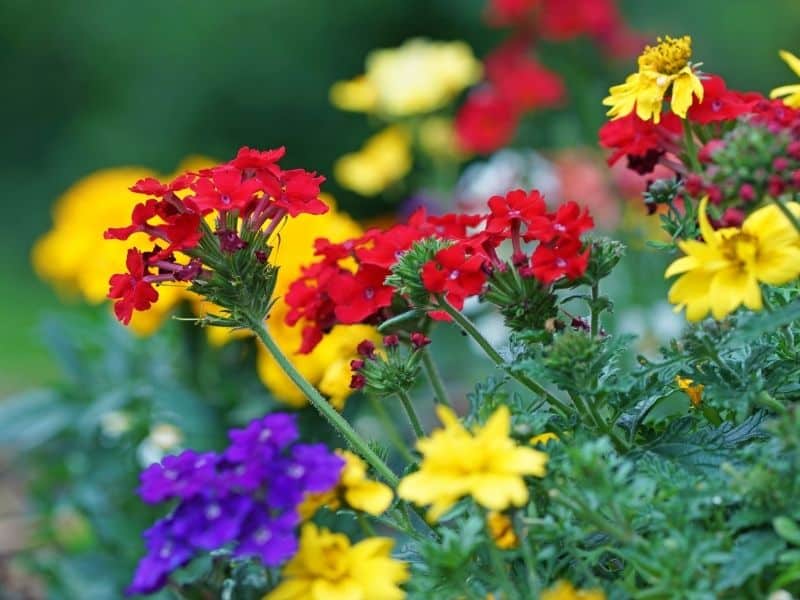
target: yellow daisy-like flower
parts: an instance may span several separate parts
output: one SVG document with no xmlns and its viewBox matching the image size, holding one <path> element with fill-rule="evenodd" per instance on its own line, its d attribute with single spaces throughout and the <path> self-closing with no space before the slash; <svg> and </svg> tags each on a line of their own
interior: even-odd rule
<svg viewBox="0 0 800 600">
<path fill-rule="evenodd" d="M 654 46 L 646 46 L 638 60 L 638 71 L 628 77 L 624 83 L 610 88 L 610 95 L 603 100 L 603 104 L 610 107 L 607 114 L 614 119 L 624 117 L 635 111 L 639 118 L 659 123 L 665 96 L 671 89 L 671 108 L 674 113 L 684 119 L 693 101 L 693 96 L 702 102 L 704 91 L 702 84 L 690 61 L 691 55 L 691 36 L 677 38 L 667 37 L 657 39 L 658 44 Z"/>
<path fill-rule="evenodd" d="M 391 488 L 380 482 L 367 478 L 367 464 L 360 458 L 348 450 L 337 450 L 336 453 L 346 461 L 338 483 L 334 489 L 324 493 L 308 493 L 299 508 L 300 517 L 305 520 L 309 519 L 321 506 L 326 506 L 333 510 L 338 509 L 344 504 L 354 509 L 373 515 L 379 515 L 386 511 L 392 502 L 393 496 Z"/>
<path fill-rule="evenodd" d="M 678 387 L 682 391 L 689 397 L 690 401 L 695 408 L 699 407 L 702 402 L 702 396 L 704 389 L 704 384 L 695 384 L 693 380 L 689 378 L 685 378 L 678 375 L 675 379 Z"/>
<path fill-rule="evenodd" d="M 553 586 L 542 592 L 539 600 L 605 600 L 607 595 L 600 589 L 583 590 L 576 589 L 569 581 L 560 580 Z"/>
<path fill-rule="evenodd" d="M 363 196 L 374 196 L 401 179 L 410 171 L 412 166 L 411 137 L 405 129 L 399 126 L 391 126 L 368 139 L 359 151 L 342 156 L 334 163 L 334 175 L 339 184 Z"/>
<path fill-rule="evenodd" d="M 99 170 L 74 183 L 56 202 L 53 208 L 53 227 L 36 241 L 30 258 L 38 275 L 64 293 L 78 295 L 91 304 L 106 303 L 111 273 L 123 271 L 129 245 L 138 242 L 146 247 L 150 243 L 146 234 L 136 232 L 129 241 L 105 240 L 103 234 L 108 227 L 129 222 L 134 206 L 145 198 L 128 190 L 137 180 L 147 177 L 160 177 L 157 173 L 143 167 L 127 166 Z M 130 327 L 137 334 L 148 335 L 154 332 L 177 304 L 191 296 L 181 284 L 158 286 L 159 298 L 149 311 L 135 311 Z M 189 157 L 179 165 L 178 172 L 210 167 L 217 163 L 210 159 L 202 157 Z"/>
<path fill-rule="evenodd" d="M 350 81 L 338 82 L 330 90 L 330 101 L 337 107 L 344 110 L 376 113 L 391 117 L 400 117 L 430 112 L 441 108 L 456 97 L 460 92 L 480 79 L 482 68 L 467 44 L 459 41 L 447 42 L 438 42 L 416 37 L 396 48 L 376 50 L 370 53 L 366 61 L 366 72 Z"/>
<path fill-rule="evenodd" d="M 417 447 L 423 456 L 419 470 L 403 478 L 397 490 L 398 496 L 420 505 L 430 505 L 428 519 L 435 522 L 462 497 L 471 496 L 480 505 L 490 510 L 501 511 L 513 506 L 521 506 L 528 501 L 529 493 L 523 477 L 530 475 L 542 477 L 546 474 L 547 454 L 530 448 L 518 446 L 510 436 L 510 413 L 508 407 L 500 405 L 483 427 L 476 427 L 473 432 L 466 430 L 452 410 L 440 405 L 436 411 L 445 428 L 434 431 L 430 437 L 419 440 Z"/>
<path fill-rule="evenodd" d="M 497 511 L 490 511 L 487 515 L 487 528 L 492 539 L 498 548 L 503 549 L 510 549 L 515 548 L 519 545 L 519 540 L 513 528 L 513 524 L 512 520 L 507 514 Z"/>
<path fill-rule="evenodd" d="M 410 578 L 406 563 L 392 558 L 390 554 L 394 542 L 391 538 L 372 537 L 352 545 L 345 535 L 318 528 L 310 522 L 302 527 L 298 551 L 282 570 L 283 580 L 275 589 L 264 596 L 263 600 L 402 600 L 406 594 L 399 586 Z"/>
<path fill-rule="evenodd" d="M 528 443 L 531 445 L 546 445 L 552 440 L 559 441 L 558 435 L 552 432 L 545 432 L 534 436 L 529 439 Z"/>
<path fill-rule="evenodd" d="M 783 102 L 788 106 L 795 109 L 800 108 L 800 83 L 781 86 L 770 91 L 770 98 L 774 98 L 783 97 Z M 782 59 L 796 75 L 800 76 L 800 59 L 793 54 L 782 49 L 779 54 Z"/>
<path fill-rule="evenodd" d="M 760 284 L 779 285 L 792 281 L 800 275 L 800 236 L 788 219 L 777 206 L 771 204 L 761 208 L 749 215 L 740 228 L 734 227 L 713 230 L 707 216 L 708 197 L 700 202 L 699 221 L 702 240 L 687 240 L 679 242 L 679 247 L 687 255 L 674 261 L 665 272 L 665 277 L 681 275 L 670 289 L 668 297 L 678 311 L 685 307 L 688 321 L 697 321 L 705 317 L 710 311 L 715 319 L 722 319 L 742 305 L 752 310 L 761 310 L 763 304 Z M 793 214 L 800 216 L 800 204 L 792 202 L 786 204 Z"/>
</svg>

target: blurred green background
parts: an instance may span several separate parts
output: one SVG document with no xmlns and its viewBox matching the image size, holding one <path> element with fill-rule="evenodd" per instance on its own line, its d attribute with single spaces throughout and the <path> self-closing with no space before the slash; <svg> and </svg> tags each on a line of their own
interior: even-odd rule
<svg viewBox="0 0 800 600">
<path fill-rule="evenodd" d="M 269 147 L 285 144 L 290 150 L 284 164 L 329 172 L 334 158 L 359 146 L 370 129 L 364 117 L 338 112 L 327 103 L 327 89 L 332 82 L 361 72 L 364 56 L 373 48 L 393 46 L 412 36 L 467 40 L 480 57 L 505 34 L 485 27 L 481 20 L 483 0 L 339 0 L 269 0 L 222 3 L 210 0 L 141 0 L 137 2 L 98 0 L 5 0 L 0 3 L 0 75 L 5 84 L 0 174 L 4 188 L 4 213 L 0 223 L 0 271 L 3 293 L 0 298 L 0 394 L 54 379 L 55 372 L 42 343 L 41 316 L 60 306 L 55 292 L 36 280 L 27 260 L 33 240 L 50 226 L 49 205 L 74 181 L 99 168 L 130 163 L 168 172 L 188 153 L 227 158 L 241 145 Z M 696 56 L 708 71 L 722 74 L 732 87 L 763 92 L 794 77 L 777 58 L 777 49 L 800 50 L 800 3 L 796 0 L 630 0 L 621 4 L 631 24 L 647 34 L 692 34 Z M 370 214 L 375 210 L 338 190 L 332 183 L 328 186 L 353 213 Z M 604 118 L 598 94 L 596 118 L 598 127 Z M 620 76 L 634 65 L 619 64 Z"/>
</svg>

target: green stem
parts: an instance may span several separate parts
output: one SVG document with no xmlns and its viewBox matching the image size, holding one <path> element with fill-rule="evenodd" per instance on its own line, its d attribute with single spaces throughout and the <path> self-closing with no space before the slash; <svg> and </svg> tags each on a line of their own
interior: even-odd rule
<svg viewBox="0 0 800 600">
<path fill-rule="evenodd" d="M 690 165 L 691 171 L 699 173 L 701 170 L 701 166 L 699 162 L 698 153 L 694 138 L 694 133 L 691 124 L 688 119 L 683 119 L 683 125 L 684 137 L 686 152 Z"/>
<path fill-rule="evenodd" d="M 365 460 L 392 488 L 396 488 L 399 483 L 398 478 L 377 454 L 371 449 L 366 441 L 353 428 L 307 380 L 294 367 L 277 344 L 269 334 L 262 319 L 251 317 L 248 321 L 251 329 L 261 341 L 285 373 L 303 393 L 314 407 L 345 440 L 349 443 L 353 450 Z"/>
<path fill-rule="evenodd" d="M 451 405 L 449 401 L 445 387 L 435 363 L 430 353 L 427 348 L 422 348 L 421 353 L 423 367 L 430 382 L 435 396 L 436 402 L 449 407 Z"/>
<path fill-rule="evenodd" d="M 491 538 L 488 543 L 490 559 L 492 564 L 492 568 L 499 578 L 501 587 L 504 593 L 504 600 L 515 600 L 519 595 L 510 577 L 504 560 L 499 549 Z M 488 523 L 486 526 L 488 531 Z"/>
<path fill-rule="evenodd" d="M 800 221 L 784 203 L 778 197 L 773 197 L 772 200 L 778 207 L 791 223 L 798 233 L 800 234 Z"/>
<path fill-rule="evenodd" d="M 363 513 L 357 511 L 357 520 L 361 528 L 367 537 L 376 537 L 376 532 L 372 526 L 366 518 Z"/>
<path fill-rule="evenodd" d="M 397 393 L 406 412 L 415 434 L 418 439 L 425 437 L 425 433 L 422 427 L 419 419 L 414 408 L 413 403 L 407 392 L 400 390 Z"/>
<path fill-rule="evenodd" d="M 591 320 L 590 333 L 592 338 L 597 337 L 599 326 L 599 312 L 596 308 L 597 300 L 599 296 L 599 283 L 595 282 L 591 288 L 591 295 L 592 299 L 591 310 Z"/>
<path fill-rule="evenodd" d="M 524 375 L 511 371 L 501 356 L 480 333 L 472 322 L 441 297 L 438 305 L 469 335 L 473 338 L 495 364 L 505 370 L 514 378 L 530 390 L 543 397 L 548 403 L 565 417 L 569 416 L 570 412 L 568 406 L 537 382 Z"/>
<path fill-rule="evenodd" d="M 515 532 L 519 541 L 525 567 L 528 587 L 527 593 L 531 597 L 539 587 L 535 563 L 534 555 L 531 548 L 527 525 L 521 524 L 521 519 L 515 519 Z"/>
<path fill-rule="evenodd" d="M 385 408 L 380 399 L 372 395 L 368 395 L 369 401 L 375 413 L 382 425 L 389 441 L 396 449 L 409 463 L 414 464 L 416 460 L 410 451 L 395 427 L 394 423 L 387 413 Z"/>
</svg>

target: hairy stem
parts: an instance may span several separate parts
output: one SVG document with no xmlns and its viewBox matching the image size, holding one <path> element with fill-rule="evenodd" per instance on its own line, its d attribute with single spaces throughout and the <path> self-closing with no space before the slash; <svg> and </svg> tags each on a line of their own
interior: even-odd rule
<svg viewBox="0 0 800 600">
<path fill-rule="evenodd" d="M 434 361 L 427 348 L 422 348 L 421 353 L 423 367 L 434 391 L 436 403 L 451 407 L 443 381 Z"/>
<path fill-rule="evenodd" d="M 407 414 L 417 439 L 425 437 L 425 433 L 422 427 L 418 416 L 414 408 L 412 400 L 406 391 L 401 390 L 396 393 L 400 399 L 404 409 Z"/>
<path fill-rule="evenodd" d="M 268 332 L 262 319 L 252 317 L 247 320 L 250 328 L 257 336 L 285 373 L 297 386 L 307 398 L 312 405 L 348 443 L 354 451 L 366 461 L 392 488 L 396 488 L 399 482 L 397 477 L 386 464 L 369 446 L 367 442 L 355 430 L 303 376 L 292 364 Z"/>
<path fill-rule="evenodd" d="M 570 414 L 569 407 L 537 382 L 524 375 L 511 371 L 501 356 L 480 333 L 472 322 L 441 297 L 439 301 L 439 306 L 450 315 L 454 322 L 462 328 L 484 351 L 491 360 L 498 366 L 502 368 L 523 385 L 538 395 L 542 396 L 549 405 L 566 417 Z"/>
</svg>

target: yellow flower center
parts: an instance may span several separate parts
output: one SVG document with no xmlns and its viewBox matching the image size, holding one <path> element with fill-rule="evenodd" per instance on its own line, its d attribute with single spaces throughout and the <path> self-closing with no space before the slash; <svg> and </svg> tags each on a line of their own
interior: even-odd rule
<svg viewBox="0 0 800 600">
<path fill-rule="evenodd" d="M 657 38 L 658 44 L 654 46 L 646 46 L 638 60 L 639 68 L 652 70 L 665 75 L 675 75 L 688 64 L 692 54 L 691 47 L 691 37 L 687 35 L 679 38 L 673 38 L 669 36 Z"/>
<path fill-rule="evenodd" d="M 742 232 L 737 232 L 730 237 L 722 239 L 721 250 L 724 257 L 728 260 L 736 264 L 740 270 L 745 270 L 754 263 L 757 257 L 759 249 L 758 240 L 752 235 Z"/>
<path fill-rule="evenodd" d="M 347 555 L 348 549 L 346 541 L 337 537 L 332 537 L 332 539 L 324 540 L 317 556 L 318 562 L 307 566 L 311 567 L 310 571 L 329 581 L 337 581 L 347 574 L 349 570 Z"/>
</svg>

